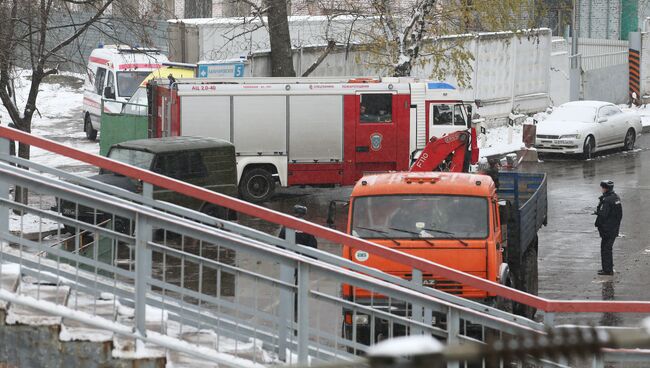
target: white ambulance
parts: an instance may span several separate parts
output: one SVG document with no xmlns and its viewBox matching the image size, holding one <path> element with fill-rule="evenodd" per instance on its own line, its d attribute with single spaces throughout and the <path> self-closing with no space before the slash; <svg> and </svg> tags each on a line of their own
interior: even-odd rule
<svg viewBox="0 0 650 368">
<path fill-rule="evenodd" d="M 105 112 L 120 113 L 123 103 L 127 102 L 143 81 L 151 72 L 161 67 L 163 63 L 168 61 L 167 57 L 158 50 L 149 48 L 138 48 L 121 45 L 107 45 L 93 50 L 89 58 L 83 103 L 83 128 L 87 138 L 94 141 L 100 128 L 100 123 L 102 100 Z"/>
</svg>

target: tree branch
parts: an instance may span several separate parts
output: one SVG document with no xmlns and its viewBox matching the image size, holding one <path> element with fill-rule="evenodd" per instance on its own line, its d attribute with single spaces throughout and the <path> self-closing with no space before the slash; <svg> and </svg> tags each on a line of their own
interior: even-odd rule
<svg viewBox="0 0 650 368">
<path fill-rule="evenodd" d="M 45 60 L 49 59 L 50 56 L 63 48 L 71 43 L 87 30 L 94 22 L 101 18 L 103 14 L 106 10 L 115 0 L 106 0 L 103 6 L 98 10 L 94 16 L 90 18 L 87 22 L 72 35 L 62 42 L 50 50 L 43 58 Z"/>
<path fill-rule="evenodd" d="M 314 62 L 302 75 L 302 77 L 306 77 L 310 75 L 325 59 L 330 52 L 334 49 L 336 45 L 336 41 L 332 40 L 329 40 L 327 46 L 319 56 Z"/>
</svg>

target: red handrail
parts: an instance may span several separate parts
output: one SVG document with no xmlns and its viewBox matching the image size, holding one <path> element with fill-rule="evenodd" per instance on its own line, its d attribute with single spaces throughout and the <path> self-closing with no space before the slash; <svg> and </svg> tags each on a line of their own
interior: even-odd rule
<svg viewBox="0 0 650 368">
<path fill-rule="evenodd" d="M 506 287 L 494 282 L 475 276 L 362 239 L 275 211 L 161 175 L 118 162 L 98 155 L 88 153 L 39 137 L 14 129 L 0 126 L 0 137 L 20 142 L 71 158 L 170 190 L 208 202 L 231 209 L 238 212 L 310 234 L 340 244 L 344 244 L 380 257 L 404 264 L 421 271 L 434 274 L 547 312 L 570 312 L 613 313 L 617 312 L 628 313 L 650 313 L 650 301 L 609 301 L 551 300 Z"/>
</svg>

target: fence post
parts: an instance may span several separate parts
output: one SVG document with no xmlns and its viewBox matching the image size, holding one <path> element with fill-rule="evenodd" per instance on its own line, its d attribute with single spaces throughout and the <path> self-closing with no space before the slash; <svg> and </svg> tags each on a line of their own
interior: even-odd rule
<svg viewBox="0 0 650 368">
<path fill-rule="evenodd" d="M 280 360 L 287 362 L 287 351 L 291 349 L 290 340 L 290 336 L 293 336 L 293 330 L 292 326 L 294 321 L 294 301 L 297 296 L 291 290 L 281 289 L 279 297 L 280 297 L 278 309 L 279 318 L 278 345 L 278 354 Z M 296 285 L 296 268 L 284 263 L 280 265 L 280 280 L 286 283 Z M 291 244 L 295 244 L 295 232 L 293 229 L 285 228 L 285 240 Z"/>
<path fill-rule="evenodd" d="M 411 282 L 414 286 L 414 288 L 420 288 L 423 284 L 423 278 L 422 271 L 413 267 L 412 272 L 412 277 Z M 419 304 L 413 304 L 412 307 L 412 317 L 411 315 L 412 320 L 419 322 L 423 322 L 423 306 Z M 416 328 L 414 327 L 411 334 L 414 335 L 421 334 L 423 333 L 422 329 L 418 327 Z"/>
<path fill-rule="evenodd" d="M 135 218 L 136 222 L 135 237 L 135 255 L 136 259 L 135 278 L 135 331 L 142 336 L 146 336 L 146 300 L 148 289 L 148 285 L 147 281 L 151 273 L 151 252 L 148 244 L 152 239 L 152 229 L 148 219 L 141 214 L 136 214 Z M 141 352 L 145 350 L 144 342 L 138 339 L 136 342 L 136 352 Z"/>
<path fill-rule="evenodd" d="M 302 365 L 308 365 L 309 345 L 309 303 L 310 281 L 310 264 L 300 263 L 298 270 L 298 288 L 297 292 L 298 294 L 297 305 L 298 319 L 297 323 L 298 327 L 298 363 Z"/>
</svg>

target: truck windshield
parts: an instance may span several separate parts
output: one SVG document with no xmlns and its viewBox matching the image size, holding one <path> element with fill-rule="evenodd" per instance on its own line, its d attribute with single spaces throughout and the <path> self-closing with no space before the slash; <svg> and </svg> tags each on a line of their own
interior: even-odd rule
<svg viewBox="0 0 650 368">
<path fill-rule="evenodd" d="M 147 89 L 144 87 L 139 87 L 138 89 L 129 100 L 128 103 L 123 105 L 122 112 L 124 114 L 146 116 L 147 114 L 147 106 L 148 102 L 147 95 Z"/>
<path fill-rule="evenodd" d="M 112 148 L 109 153 L 108 157 L 117 161 L 137 167 L 143 169 L 149 170 L 155 154 L 149 152 L 134 150 L 122 148 Z"/>
<path fill-rule="evenodd" d="M 392 195 L 388 196 L 380 196 L 358 197 L 353 201 L 352 235 L 364 238 L 378 238 L 377 234 L 369 229 L 384 231 L 384 237 L 396 239 L 415 239 L 419 238 L 430 239 L 483 239 L 487 237 L 489 229 L 488 214 L 488 202 L 486 198 L 465 196 L 427 195 Z"/>
<path fill-rule="evenodd" d="M 118 93 L 120 97 L 131 97 L 147 76 L 152 72 L 147 71 L 145 72 L 117 72 L 117 79 Z"/>
</svg>

